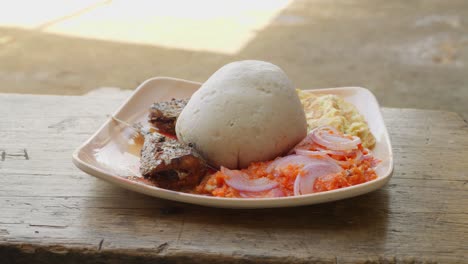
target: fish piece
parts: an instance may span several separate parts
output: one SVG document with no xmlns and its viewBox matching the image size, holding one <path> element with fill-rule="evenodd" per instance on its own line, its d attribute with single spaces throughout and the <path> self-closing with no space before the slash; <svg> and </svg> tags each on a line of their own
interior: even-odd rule
<svg viewBox="0 0 468 264">
<path fill-rule="evenodd" d="M 188 102 L 189 99 L 177 99 L 173 98 L 172 100 L 168 101 L 153 103 L 150 109 L 149 118 L 149 122 L 160 131 L 171 135 L 175 135 L 175 125 L 178 117 Z"/>
<path fill-rule="evenodd" d="M 192 145 L 186 145 L 181 143 L 176 140 L 157 133 L 151 133 L 146 135 L 141 154 L 140 167 L 141 174 L 146 178 L 154 182 L 159 187 L 174 190 L 187 190 L 195 187 L 205 175 L 207 171 L 207 163 L 195 150 Z"/>
</svg>

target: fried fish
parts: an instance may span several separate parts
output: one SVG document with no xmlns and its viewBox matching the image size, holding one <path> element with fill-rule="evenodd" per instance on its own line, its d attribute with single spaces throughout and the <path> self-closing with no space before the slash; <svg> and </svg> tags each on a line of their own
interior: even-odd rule
<svg viewBox="0 0 468 264">
<path fill-rule="evenodd" d="M 186 145 L 181 143 L 176 140 L 157 133 L 151 133 L 146 135 L 143 147 L 141 152 L 140 171 L 143 176 L 153 182 L 159 187 L 179 191 L 193 188 L 198 184 L 205 175 L 207 171 L 207 163 L 196 151 L 191 145 Z"/>
<path fill-rule="evenodd" d="M 150 106 L 150 111 L 148 121 L 161 132 L 166 134 L 175 135 L 175 125 L 178 117 L 188 102 L 188 99 L 174 99 L 168 101 L 153 103 L 151 107 Z"/>
</svg>

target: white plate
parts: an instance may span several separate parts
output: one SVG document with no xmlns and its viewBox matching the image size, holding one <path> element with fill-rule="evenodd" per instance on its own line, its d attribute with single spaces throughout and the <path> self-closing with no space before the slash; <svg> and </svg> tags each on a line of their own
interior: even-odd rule
<svg viewBox="0 0 468 264">
<path fill-rule="evenodd" d="M 221 198 L 183 193 L 159 188 L 142 183 L 127 179 L 125 177 L 138 174 L 139 162 L 139 146 L 133 144 L 133 130 L 109 118 L 96 133 L 73 153 L 73 162 L 78 168 L 89 174 L 130 190 L 157 197 L 176 201 L 207 206 L 231 208 L 261 208 L 284 207 L 315 204 L 343 199 L 363 194 L 379 189 L 389 181 L 393 168 L 393 158 L 391 145 L 386 127 L 382 118 L 378 102 L 372 93 L 368 89 L 357 87 L 344 87 L 327 89 L 307 90 L 312 93 L 335 94 L 340 96 L 357 107 L 360 113 L 364 115 L 376 140 L 376 145 L 373 150 L 376 157 L 384 161 L 376 170 L 378 176 L 376 180 L 353 186 L 336 190 L 300 196 L 276 198 Z M 114 116 L 131 124 L 139 122 L 146 122 L 149 106 L 154 102 L 168 100 L 172 98 L 187 98 L 200 87 L 200 83 L 165 77 L 157 77 L 146 81 L 138 87 L 130 98 L 115 112 Z"/>
</svg>

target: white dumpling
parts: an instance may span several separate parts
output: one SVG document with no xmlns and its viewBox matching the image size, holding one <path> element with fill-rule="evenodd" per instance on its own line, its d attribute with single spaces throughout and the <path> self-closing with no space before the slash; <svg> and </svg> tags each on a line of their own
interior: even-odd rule
<svg viewBox="0 0 468 264">
<path fill-rule="evenodd" d="M 285 153 L 306 136 L 307 126 L 304 110 L 292 83 L 283 71 L 277 66 L 267 62 L 251 60 L 229 63 L 214 73 L 194 94 L 178 118 L 176 126 L 176 132 L 179 139 L 185 143 L 192 143 L 202 156 L 206 158 L 209 163 L 215 166 L 222 166 L 232 169 L 247 167 L 251 162 L 270 160 Z"/>
</svg>

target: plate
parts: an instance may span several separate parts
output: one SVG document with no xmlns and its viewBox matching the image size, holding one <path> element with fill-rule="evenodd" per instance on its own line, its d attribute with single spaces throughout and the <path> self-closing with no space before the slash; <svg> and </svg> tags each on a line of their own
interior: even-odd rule
<svg viewBox="0 0 468 264">
<path fill-rule="evenodd" d="M 318 94 L 335 94 L 340 96 L 357 107 L 360 113 L 364 115 L 376 140 L 376 144 L 373 152 L 382 162 L 376 170 L 378 178 L 372 181 L 357 185 L 330 191 L 299 196 L 274 198 L 223 198 L 184 193 L 163 189 L 147 184 L 143 181 L 129 180 L 128 176 L 139 175 L 139 152 L 141 148 L 142 138 L 137 137 L 135 131 L 127 126 L 110 118 L 82 145 L 73 154 L 73 162 L 81 170 L 91 175 L 130 190 L 164 199 L 206 206 L 229 208 L 264 208 L 297 206 L 321 203 L 343 199 L 367 193 L 378 189 L 385 185 L 391 177 L 393 169 L 393 159 L 391 143 L 376 98 L 369 90 L 359 87 L 343 87 L 337 88 L 306 90 L 308 92 Z M 139 122 L 146 123 L 149 106 L 155 102 L 169 100 L 173 98 L 188 98 L 200 87 L 201 83 L 166 77 L 157 77 L 148 80 L 141 84 L 127 101 L 115 112 L 113 116 L 132 125 Z"/>
</svg>

